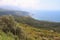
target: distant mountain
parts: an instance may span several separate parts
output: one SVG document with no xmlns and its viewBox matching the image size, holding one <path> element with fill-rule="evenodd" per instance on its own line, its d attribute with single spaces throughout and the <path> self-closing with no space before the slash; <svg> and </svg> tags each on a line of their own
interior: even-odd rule
<svg viewBox="0 0 60 40">
<path fill-rule="evenodd" d="M 6 9 L 2 8 L 4 9 L 0 8 L 0 15 L 11 15 L 22 16 L 29 16 L 29 12 L 24 11 L 12 10 Z"/>
<path fill-rule="evenodd" d="M 19 7 L 15 6 L 6 5 L 4 6 L 0 6 L 0 8 L 4 9 L 13 10 L 21 10 Z"/>
</svg>

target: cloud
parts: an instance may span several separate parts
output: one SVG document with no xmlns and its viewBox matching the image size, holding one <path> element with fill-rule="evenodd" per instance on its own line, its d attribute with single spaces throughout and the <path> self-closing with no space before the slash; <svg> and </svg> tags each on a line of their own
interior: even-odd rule
<svg viewBox="0 0 60 40">
<path fill-rule="evenodd" d="M 1 0 L 0 3 L 0 5 L 17 5 L 16 1 L 14 0 Z"/>
<path fill-rule="evenodd" d="M 38 9 L 39 7 L 39 5 L 38 0 L 20 0 L 22 1 L 17 1 L 19 7 L 20 5 L 22 8 L 31 9 Z"/>
<path fill-rule="evenodd" d="M 26 9 L 39 10 L 58 10 L 59 9 L 60 10 L 59 2 L 60 4 L 59 0 L 55 1 L 57 0 L 0 0 L 0 6 L 3 5 L 9 5 L 21 7 L 21 8 Z"/>
<path fill-rule="evenodd" d="M 39 4 L 37 0 L 1 0 L 0 3 L 0 5 L 8 5 L 19 6 L 17 7 L 21 6 L 19 7 L 26 8 L 36 9 L 40 6 L 37 4 Z"/>
</svg>

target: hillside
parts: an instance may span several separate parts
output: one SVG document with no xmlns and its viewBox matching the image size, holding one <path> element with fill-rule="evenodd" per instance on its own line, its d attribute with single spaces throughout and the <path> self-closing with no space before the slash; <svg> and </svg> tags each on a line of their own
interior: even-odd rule
<svg viewBox="0 0 60 40">
<path fill-rule="evenodd" d="M 10 15 L 21 16 L 29 16 L 30 15 L 29 12 L 23 11 L 12 10 L 4 9 L 0 8 L 0 16 L 3 15 Z"/>
<path fill-rule="evenodd" d="M 52 22 L 44 21 L 37 20 L 31 17 L 28 12 L 23 11 L 9 10 L 4 9 L 6 10 L 2 9 L 0 9 L 0 40 L 60 40 L 60 23 L 56 22 Z"/>
<path fill-rule="evenodd" d="M 60 40 L 60 33 L 56 32 L 55 31 L 50 29 L 51 30 L 40 29 L 42 28 L 37 28 L 33 26 L 32 27 L 29 23 L 29 25 L 26 23 L 24 23 L 24 19 L 23 22 L 21 21 L 18 22 L 16 18 L 14 16 L 8 15 L 10 16 L 6 15 L 4 16 L 0 16 L 0 40 Z M 20 19 L 18 20 L 22 20 L 24 18 Z M 24 17 L 27 18 L 28 18 L 28 17 Z M 32 23 L 31 21 L 30 23 Z M 17 18 L 18 18 L 18 17 L 17 16 Z M 29 18 L 30 18 L 31 17 L 29 17 Z M 26 21 L 27 21 L 27 20 L 26 19 Z M 36 25 L 36 24 L 35 23 L 35 25 Z M 37 25 L 37 27 L 38 27 L 38 26 Z"/>
<path fill-rule="evenodd" d="M 36 28 L 39 28 L 49 30 L 53 30 L 59 32 L 60 32 L 60 23 L 56 22 L 52 22 L 44 21 L 37 20 L 31 17 L 19 16 L 14 16 L 16 21 L 20 23 L 22 23 L 32 26 Z"/>
</svg>

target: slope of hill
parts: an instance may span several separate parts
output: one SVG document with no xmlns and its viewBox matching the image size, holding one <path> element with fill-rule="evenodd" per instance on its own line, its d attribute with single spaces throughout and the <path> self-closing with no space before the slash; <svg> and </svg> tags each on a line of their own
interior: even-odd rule
<svg viewBox="0 0 60 40">
<path fill-rule="evenodd" d="M 13 10 L 4 9 L 0 8 L 0 15 L 10 15 L 21 16 L 29 16 L 29 13 L 25 11 L 21 11 Z"/>
<path fill-rule="evenodd" d="M 41 21 L 35 19 L 30 16 L 28 12 L 23 11 L 9 10 L 0 9 L 0 40 L 60 40 L 60 23 L 53 22 Z M 12 16 L 11 17 L 11 15 L 12 15 Z"/>
<path fill-rule="evenodd" d="M 37 20 L 31 17 L 18 16 L 16 17 L 15 18 L 17 22 L 27 24 L 34 27 L 39 28 L 50 30 L 50 29 L 55 31 L 60 32 L 60 28 L 59 30 L 60 26 L 60 23 L 56 22 L 54 22 L 42 21 Z"/>
<path fill-rule="evenodd" d="M 19 22 L 14 18 L 15 17 L 10 15 L 10 16 L 5 15 L 7 16 L 0 16 L 0 40 L 60 40 L 60 33 L 56 32 L 55 31 L 50 29 L 51 30 L 47 30 L 39 28 L 35 28 L 35 27 L 30 25 L 29 23 L 29 25 L 26 23 L 22 23 L 25 21 L 21 22 L 19 21 Z M 26 17 L 24 18 L 29 18 L 27 17 Z M 20 20 L 22 19 L 18 19 Z M 17 18 L 18 18 L 18 17 L 17 16 Z M 35 23 L 35 25 L 36 25 L 36 24 Z M 37 25 L 37 27 L 38 27 L 38 26 Z"/>
<path fill-rule="evenodd" d="M 42 21 L 36 20 L 33 18 L 31 16 L 28 12 L 22 11 L 10 10 L 5 10 L 7 9 L 3 10 L 5 9 L 0 9 L 0 16 L 3 15 L 13 15 L 15 18 L 17 22 L 19 22 L 27 24 L 37 28 L 49 29 L 47 30 L 51 29 L 55 31 L 56 31 L 60 32 L 60 28 L 59 30 L 60 26 L 60 23 L 52 22 Z M 27 18 L 27 16 L 28 16 L 28 17 Z"/>
</svg>

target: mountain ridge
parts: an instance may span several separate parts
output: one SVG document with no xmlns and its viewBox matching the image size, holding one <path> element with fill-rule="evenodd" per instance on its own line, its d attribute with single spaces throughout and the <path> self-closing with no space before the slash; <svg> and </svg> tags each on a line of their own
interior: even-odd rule
<svg viewBox="0 0 60 40">
<path fill-rule="evenodd" d="M 11 15 L 22 16 L 30 16 L 29 12 L 24 11 L 12 10 L 4 9 L 0 8 L 0 15 Z"/>
</svg>

